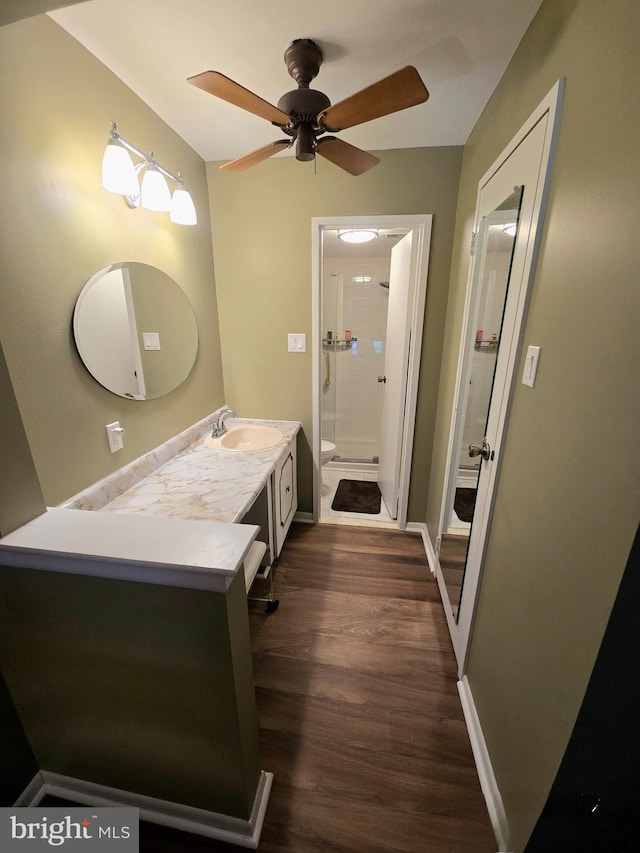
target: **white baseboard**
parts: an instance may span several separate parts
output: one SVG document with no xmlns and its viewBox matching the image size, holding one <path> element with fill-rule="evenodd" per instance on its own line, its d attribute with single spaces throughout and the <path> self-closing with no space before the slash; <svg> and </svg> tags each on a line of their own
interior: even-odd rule
<svg viewBox="0 0 640 853">
<path fill-rule="evenodd" d="M 125 806 L 138 808 L 142 820 L 237 845 L 249 849 L 257 850 L 274 775 L 262 770 L 250 818 L 245 820 L 222 814 L 162 800 L 69 777 L 43 770 L 38 773 L 19 797 L 15 805 L 23 807 L 37 806 L 45 795 L 51 795 L 79 804 L 97 807 L 112 807 Z"/>
<path fill-rule="evenodd" d="M 424 523 L 412 522 L 408 522 L 405 528 L 407 531 L 420 533 L 422 537 L 426 555 L 430 570 L 435 578 L 438 561 L 436 553 L 428 533 L 427 525 Z"/>
<path fill-rule="evenodd" d="M 313 513 L 303 512 L 296 512 L 294 516 L 293 521 L 303 523 L 307 523 L 311 524 L 314 523 Z"/>
<path fill-rule="evenodd" d="M 20 795 L 13 805 L 17 808 L 36 806 L 45 794 L 44 787 L 44 780 L 41 772 L 39 770 L 30 782 Z"/>
<path fill-rule="evenodd" d="M 482 792 L 485 799 L 490 819 L 498 844 L 498 853 L 506 853 L 509 849 L 509 827 L 501 796 L 493 770 L 489 754 L 467 676 L 466 675 L 457 683 L 466 724 L 468 731 Z"/>
</svg>

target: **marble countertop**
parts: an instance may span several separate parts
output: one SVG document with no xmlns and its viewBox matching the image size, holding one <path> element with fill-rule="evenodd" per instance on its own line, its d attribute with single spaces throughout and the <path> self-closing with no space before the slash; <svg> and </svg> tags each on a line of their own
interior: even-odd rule
<svg viewBox="0 0 640 853">
<path fill-rule="evenodd" d="M 228 420 L 227 425 L 257 424 L 274 427 L 284 434 L 282 442 L 274 447 L 259 451 L 244 452 L 219 450 L 206 445 L 205 438 L 200 437 L 184 450 L 103 506 L 100 511 L 199 521 L 213 521 L 231 523 L 240 521 L 264 487 L 277 462 L 286 452 L 301 426 L 300 422 L 237 418 Z"/>
<path fill-rule="evenodd" d="M 280 458 L 287 452 L 301 426 L 300 422 L 230 418 L 226 424 L 257 424 L 274 427 L 284 434 L 281 443 L 271 448 L 252 452 L 216 450 L 206 444 L 216 412 L 141 457 L 15 531 L 0 539 L 0 565 L 12 566 L 225 592 L 238 570 L 260 528 L 238 523 L 261 491 Z"/>
<path fill-rule="evenodd" d="M 0 565 L 188 588 L 225 592 L 249 550 L 259 528 L 252 525 L 233 525 L 187 521 L 175 519 L 144 518 L 127 515 L 50 507 L 46 512 L 0 540 Z"/>
</svg>

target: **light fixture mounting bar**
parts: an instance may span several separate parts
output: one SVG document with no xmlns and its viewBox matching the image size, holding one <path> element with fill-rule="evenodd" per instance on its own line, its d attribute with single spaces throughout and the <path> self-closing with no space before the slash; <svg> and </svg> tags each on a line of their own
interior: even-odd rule
<svg viewBox="0 0 640 853">
<path fill-rule="evenodd" d="M 181 173 L 174 174 L 162 166 L 155 158 L 152 151 L 147 154 L 122 137 L 117 130 L 117 123 L 113 121 L 111 131 L 112 137 L 117 139 L 120 144 L 128 150 L 135 154 L 143 160 L 147 162 L 153 162 L 157 169 L 165 175 L 173 180 L 177 184 L 183 184 L 183 179 Z"/>
</svg>

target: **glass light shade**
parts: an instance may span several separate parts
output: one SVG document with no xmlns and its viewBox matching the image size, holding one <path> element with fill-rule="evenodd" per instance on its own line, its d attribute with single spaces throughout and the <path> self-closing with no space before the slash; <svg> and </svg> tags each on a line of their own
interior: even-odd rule
<svg viewBox="0 0 640 853">
<path fill-rule="evenodd" d="M 345 230 L 338 230 L 338 238 L 349 243 L 364 243 L 374 239 L 377 237 L 377 231 L 369 229 L 349 229 Z"/>
<path fill-rule="evenodd" d="M 370 283 L 373 279 L 373 277 L 369 275 L 357 275 L 352 277 L 352 281 L 355 283 Z"/>
<path fill-rule="evenodd" d="M 168 185 L 164 177 L 160 171 L 153 166 L 149 166 L 146 170 L 142 180 L 141 191 L 141 203 L 142 207 L 150 211 L 163 212 L 169 212 L 171 205 L 171 197 Z"/>
<path fill-rule="evenodd" d="M 503 230 L 505 234 L 511 237 L 515 236 L 517 229 L 517 223 L 510 223 L 505 226 Z"/>
<path fill-rule="evenodd" d="M 172 223 L 185 225 L 193 225 L 197 224 L 197 215 L 193 201 L 189 193 L 183 186 L 179 186 L 174 192 L 171 200 L 170 217 Z"/>
<path fill-rule="evenodd" d="M 122 195 L 138 195 L 140 190 L 137 177 L 133 163 L 127 150 L 115 139 L 110 139 L 105 149 L 102 164 L 102 183 L 105 190 Z"/>
</svg>

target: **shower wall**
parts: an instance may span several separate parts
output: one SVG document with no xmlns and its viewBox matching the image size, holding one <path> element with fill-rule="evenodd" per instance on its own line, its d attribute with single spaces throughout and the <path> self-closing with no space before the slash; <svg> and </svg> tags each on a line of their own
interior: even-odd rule
<svg viewBox="0 0 640 853">
<path fill-rule="evenodd" d="M 389 278 L 389 258 L 355 259 L 325 259 L 325 273 L 323 283 L 323 339 L 329 330 L 335 343 L 323 345 L 322 437 L 336 443 L 336 456 L 343 459 L 371 461 L 379 455 L 381 421 L 384 386 L 376 380 L 384 371 L 385 344 L 389 291 L 378 283 Z M 343 343 L 346 329 L 350 331 L 353 339 L 352 344 Z"/>
</svg>

